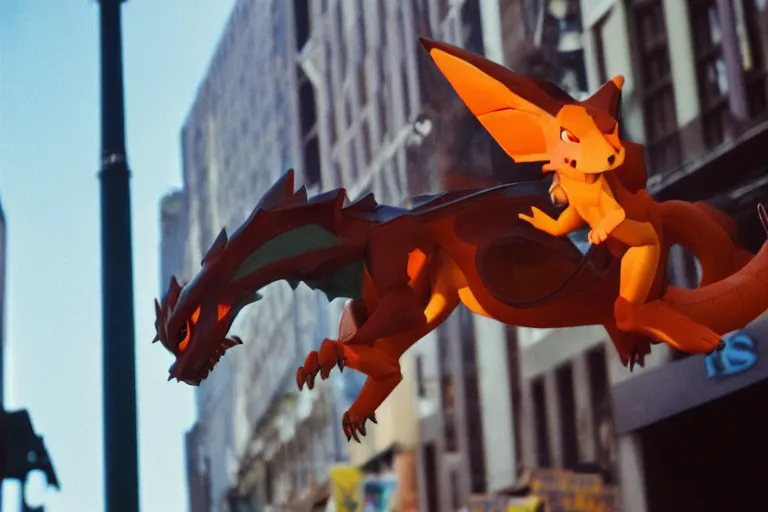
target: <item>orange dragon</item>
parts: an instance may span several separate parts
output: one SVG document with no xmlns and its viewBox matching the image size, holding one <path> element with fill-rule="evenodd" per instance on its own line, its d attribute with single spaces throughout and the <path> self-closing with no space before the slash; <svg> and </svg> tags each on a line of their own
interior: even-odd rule
<svg viewBox="0 0 768 512">
<path fill-rule="evenodd" d="M 183 288 L 174 277 L 162 302 L 155 301 L 157 339 L 176 357 L 168 376 L 195 386 L 205 379 L 225 352 L 242 341 L 228 334 L 234 318 L 243 307 L 260 299 L 258 291 L 270 283 L 284 279 L 295 287 L 302 282 L 332 298 L 347 297 L 337 339 L 325 340 L 318 351 L 311 352 L 296 375 L 298 387 L 313 387 L 318 372 L 324 380 L 335 366 L 353 368 L 368 376 L 359 396 L 343 416 L 342 427 L 349 440 L 366 434 L 366 422 L 402 379 L 399 363 L 402 353 L 445 320 L 461 302 L 475 313 L 512 325 L 539 328 L 604 325 L 625 365 L 641 364 L 651 348 L 647 335 L 655 342 L 670 340 L 690 352 L 709 352 L 719 344 L 720 336 L 744 326 L 768 307 L 768 248 L 754 256 L 737 245 L 735 224 L 726 215 L 706 205 L 674 201 L 655 203 L 644 193 L 645 171 L 642 147 L 617 139 L 615 131 L 620 80 L 611 81 L 583 103 L 576 101 L 553 84 L 524 78 L 501 66 L 448 45 L 422 41 L 473 112 L 511 155 L 550 162 L 560 180 L 517 183 L 481 190 L 455 191 L 415 199 L 410 210 L 377 204 L 372 193 L 350 204 L 342 188 L 309 199 L 303 187 L 296 191 L 291 170 L 266 193 L 244 224 L 230 238 L 223 229 L 203 259 L 201 272 Z M 604 217 L 619 225 L 612 202 L 597 205 L 601 216 L 584 213 L 595 225 L 588 237 L 593 242 L 585 252 L 575 243 L 576 235 L 564 236 L 577 225 L 572 208 L 565 221 L 554 200 L 573 199 L 573 182 L 581 177 L 559 167 L 555 156 L 578 160 L 572 169 L 603 167 L 599 197 L 611 197 L 633 223 L 649 223 L 658 241 L 643 245 L 619 228 L 599 221 Z M 702 268 L 701 288 L 689 290 L 667 286 L 664 269 L 669 246 L 679 243 L 698 257 Z M 527 121 L 519 98 L 547 113 L 569 109 L 558 120 L 569 130 L 561 137 L 576 138 L 603 151 L 603 165 L 595 154 L 569 149 L 573 141 L 547 146 L 551 138 L 537 135 L 547 123 Z M 641 261 L 640 269 L 652 279 L 638 315 L 617 317 L 614 304 L 622 297 L 640 302 L 627 283 L 628 268 L 636 275 L 629 250 L 655 244 L 658 255 Z M 682 321 L 690 334 L 705 331 L 708 337 L 681 335 L 667 320 Z M 653 303 L 661 313 L 650 318 L 641 308 Z M 506 137 L 501 126 L 510 127 L 520 138 Z M 553 227 L 555 236 L 530 225 Z M 586 207 L 578 194 L 578 208 Z M 644 268 L 653 263 L 653 273 Z"/>
</svg>

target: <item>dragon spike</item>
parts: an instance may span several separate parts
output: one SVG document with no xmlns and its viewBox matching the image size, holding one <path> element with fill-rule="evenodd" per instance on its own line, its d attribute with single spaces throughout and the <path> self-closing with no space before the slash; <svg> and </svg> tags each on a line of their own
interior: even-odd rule
<svg viewBox="0 0 768 512">
<path fill-rule="evenodd" d="M 201 266 L 215 258 L 225 247 L 227 243 L 228 239 L 225 227 L 224 229 L 223 227 L 219 234 L 201 261 Z"/>
<path fill-rule="evenodd" d="M 242 342 L 238 343 L 233 337 L 231 338 L 226 338 L 222 341 L 221 346 L 226 350 L 242 343 Z"/>
<path fill-rule="evenodd" d="M 269 189 L 259 202 L 258 206 L 263 209 L 270 209 L 279 205 L 286 197 L 290 197 L 293 195 L 294 185 L 294 170 L 290 169 Z"/>
<path fill-rule="evenodd" d="M 152 341 L 152 343 L 155 343 L 161 340 L 160 339 L 159 333 L 157 333 Z"/>
<path fill-rule="evenodd" d="M 277 206 L 281 208 L 286 208 L 297 205 L 306 204 L 307 202 L 307 194 L 306 187 L 302 185 L 294 194 L 290 194 L 285 197 L 279 202 Z"/>
<path fill-rule="evenodd" d="M 180 293 L 181 289 L 181 287 L 177 280 L 176 275 L 172 275 L 170 280 L 169 291 L 171 295 Z"/>
<path fill-rule="evenodd" d="M 306 191 L 306 186 L 302 185 L 294 194 L 294 198 L 298 199 L 300 203 L 306 203 L 308 198 L 307 189 Z"/>
<path fill-rule="evenodd" d="M 169 290 L 168 295 L 168 306 L 171 308 L 175 308 L 177 302 L 181 292 L 181 286 L 177 280 L 175 276 L 172 276 L 170 282 Z"/>
<path fill-rule="evenodd" d="M 159 302 L 156 298 L 154 301 L 154 303 L 156 315 L 158 318 L 161 316 L 161 307 Z"/>
</svg>

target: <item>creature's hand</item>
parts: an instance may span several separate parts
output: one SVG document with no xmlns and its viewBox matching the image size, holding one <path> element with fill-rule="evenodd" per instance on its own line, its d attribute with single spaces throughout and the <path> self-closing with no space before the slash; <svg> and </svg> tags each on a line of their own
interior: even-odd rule
<svg viewBox="0 0 768 512">
<path fill-rule="evenodd" d="M 547 162 L 543 164 L 541 169 L 543 173 L 558 171 L 558 167 L 551 162 Z"/>
<path fill-rule="evenodd" d="M 615 228 L 625 220 L 626 215 L 623 209 L 615 211 L 611 214 L 604 217 L 596 227 L 589 232 L 588 237 L 589 242 L 593 244 L 599 244 L 605 241 Z"/>
<path fill-rule="evenodd" d="M 607 230 L 603 225 L 600 225 L 596 228 L 591 230 L 588 234 L 588 241 L 592 244 L 596 245 L 601 243 L 605 241 L 610 233 Z"/>
<path fill-rule="evenodd" d="M 535 207 L 531 207 L 532 213 L 532 217 L 524 214 L 518 214 L 519 218 L 529 223 L 536 228 L 547 233 L 552 234 L 556 226 L 556 221 L 541 210 Z"/>
</svg>

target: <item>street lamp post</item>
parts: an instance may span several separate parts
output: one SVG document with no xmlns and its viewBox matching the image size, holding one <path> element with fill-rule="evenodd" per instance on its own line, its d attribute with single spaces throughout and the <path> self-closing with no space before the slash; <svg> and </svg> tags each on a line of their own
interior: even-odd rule
<svg viewBox="0 0 768 512">
<path fill-rule="evenodd" d="M 125 146 L 123 75 L 121 32 L 121 0 L 100 0 L 101 90 L 101 129 L 102 145 L 100 178 L 101 192 L 103 373 L 105 508 L 107 512 L 139 512 L 135 364 L 135 348 L 129 174 Z"/>
</svg>

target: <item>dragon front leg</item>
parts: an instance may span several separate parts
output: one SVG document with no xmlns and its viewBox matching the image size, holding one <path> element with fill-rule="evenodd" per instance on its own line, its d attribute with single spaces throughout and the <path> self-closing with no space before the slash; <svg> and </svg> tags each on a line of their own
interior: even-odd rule
<svg viewBox="0 0 768 512">
<path fill-rule="evenodd" d="M 348 410 L 344 414 L 342 418 L 342 428 L 349 441 L 352 438 L 359 442 L 358 433 L 365 436 L 366 432 L 365 423 L 370 419 L 373 423 L 377 423 L 375 412 L 382 403 L 392 392 L 402 380 L 402 376 L 398 368 L 397 372 L 379 380 L 369 376 L 366 380 L 359 395 Z"/>
<path fill-rule="evenodd" d="M 336 365 L 342 370 L 346 365 L 359 370 L 353 365 L 358 355 L 350 355 L 349 348 L 354 346 L 356 354 L 358 348 L 371 349 L 378 339 L 394 336 L 415 329 L 421 330 L 427 323 L 424 309 L 419 307 L 413 291 L 410 287 L 399 287 L 384 295 L 369 318 L 360 324 L 356 316 L 354 308 L 345 310 L 345 315 L 351 315 L 355 327 L 345 329 L 343 316 L 339 340 L 324 340 L 319 351 L 313 351 L 309 353 L 303 366 L 297 370 L 296 378 L 299 389 L 303 389 L 305 383 L 310 390 L 314 387 L 314 382 L 318 373 L 325 380 Z M 376 351 L 385 354 L 380 349 Z M 366 374 L 373 375 L 361 369 Z"/>
</svg>

